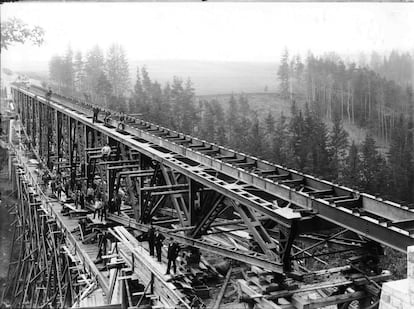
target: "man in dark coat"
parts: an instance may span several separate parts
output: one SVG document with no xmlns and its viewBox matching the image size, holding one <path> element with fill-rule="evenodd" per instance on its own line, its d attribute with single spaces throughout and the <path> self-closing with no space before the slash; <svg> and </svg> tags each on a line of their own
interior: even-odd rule
<svg viewBox="0 0 414 309">
<path fill-rule="evenodd" d="M 150 255 L 153 256 L 154 256 L 155 237 L 155 230 L 153 226 L 151 225 L 148 231 L 148 237 L 149 247 Z"/>
<path fill-rule="evenodd" d="M 155 233 L 155 246 L 157 258 L 158 262 L 161 262 L 161 258 L 163 242 L 165 238 L 160 232 L 158 229 L 157 229 Z"/>
<path fill-rule="evenodd" d="M 168 247 L 168 251 L 167 256 L 168 259 L 167 270 L 166 274 L 170 274 L 171 265 L 172 263 L 173 270 L 175 275 L 176 273 L 176 259 L 180 250 L 179 244 L 175 242 L 174 242 L 172 238 L 170 238 L 170 243 Z"/>
<path fill-rule="evenodd" d="M 78 198 L 79 204 L 81 209 L 84 209 L 85 207 L 85 196 L 82 190 L 79 190 L 79 194 Z"/>
<path fill-rule="evenodd" d="M 49 89 L 46 94 L 46 98 L 48 102 L 49 101 L 51 100 L 52 92 L 51 88 L 49 86 Z"/>
<path fill-rule="evenodd" d="M 115 208 L 114 213 L 115 211 L 119 214 L 117 215 L 120 215 L 121 209 L 122 199 L 120 194 L 118 193 L 117 192 L 115 199 L 114 204 L 115 202 Z"/>
<path fill-rule="evenodd" d="M 100 110 L 98 107 L 94 107 L 93 110 L 93 123 L 97 122 L 98 121 L 98 117 Z"/>
</svg>

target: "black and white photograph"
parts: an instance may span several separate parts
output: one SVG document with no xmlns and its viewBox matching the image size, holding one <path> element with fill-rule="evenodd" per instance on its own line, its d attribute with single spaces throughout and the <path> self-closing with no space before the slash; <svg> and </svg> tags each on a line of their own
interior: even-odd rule
<svg viewBox="0 0 414 309">
<path fill-rule="evenodd" d="M 326 2 L 214 1 L 21 1 L 0 3 L 1 36 L 0 73 L 0 308 L 191 309 L 414 309 L 414 5 L 410 2 Z"/>
</svg>

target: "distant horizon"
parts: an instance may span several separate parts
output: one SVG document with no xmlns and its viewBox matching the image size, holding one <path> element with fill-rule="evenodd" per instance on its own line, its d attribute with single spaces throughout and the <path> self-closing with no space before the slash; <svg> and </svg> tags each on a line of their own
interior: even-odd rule
<svg viewBox="0 0 414 309">
<path fill-rule="evenodd" d="M 400 54 L 409 54 L 414 57 L 414 46 L 411 50 L 407 49 L 392 49 L 385 51 L 378 51 L 374 50 L 369 52 L 359 51 L 351 53 L 340 53 L 333 50 L 320 53 L 315 53 L 309 50 L 305 53 L 299 53 L 291 52 L 288 47 L 289 56 L 294 56 L 299 55 L 303 62 L 309 53 L 316 57 L 323 57 L 327 55 L 334 54 L 338 55 L 345 63 L 349 63 L 353 62 L 359 64 L 359 57 L 363 56 L 366 57 L 370 57 L 374 52 L 384 57 L 388 57 L 393 52 L 397 52 Z M 242 60 L 204 59 L 188 58 L 184 59 L 174 58 L 161 58 L 157 59 L 153 58 L 132 58 L 127 54 L 127 59 L 131 70 L 131 62 L 133 64 L 138 62 L 143 63 L 147 62 L 151 63 L 160 62 L 179 62 L 192 63 L 190 62 L 198 63 L 213 63 L 236 64 L 242 63 L 245 64 L 256 64 L 260 65 L 269 64 L 274 64 L 278 65 L 280 63 L 280 59 L 272 60 Z M 5 62 L 2 58 L 2 66 L 14 70 L 21 70 L 21 66 L 27 70 L 31 70 L 30 65 L 29 67 L 24 63 L 11 63 Z M 45 59 L 41 60 L 31 60 L 31 63 L 46 65 L 45 70 L 48 70 L 48 66 L 50 59 Z M 55 53 L 50 57 L 57 56 L 63 57 L 67 49 Z M 75 54 L 79 50 L 72 49 Z M 85 52 L 81 55 L 85 57 Z"/>
<path fill-rule="evenodd" d="M 129 59 L 130 79 L 130 84 L 132 88 L 136 80 L 136 73 L 137 67 L 141 68 L 146 67 L 151 79 L 158 82 L 163 86 L 167 83 L 171 83 L 174 76 L 181 78 L 185 81 L 189 78 L 192 82 L 196 92 L 197 96 L 220 95 L 224 95 L 232 93 L 268 93 L 277 92 L 278 83 L 277 80 L 277 72 L 280 61 L 269 61 L 265 62 L 243 61 L 205 60 L 177 59 L 153 59 L 141 60 L 137 59 L 133 60 Z M 6 68 L 16 72 L 27 73 L 37 73 L 48 76 L 49 72 L 48 67 L 48 61 L 44 60 L 38 60 L 35 65 L 22 67 L 18 68 L 2 65 L 2 68 Z M 345 63 L 354 62 L 358 64 L 358 57 L 364 56 L 369 66 L 371 54 L 360 54 L 344 56 L 337 54 Z M 330 54 L 330 51 L 323 54 Z M 387 56 L 381 53 L 380 56 Z M 305 62 L 305 57 L 301 59 Z M 397 52 L 404 53 L 402 50 Z M 414 53 L 410 54 L 414 57 Z M 322 55 L 314 55 L 318 57 Z"/>
</svg>

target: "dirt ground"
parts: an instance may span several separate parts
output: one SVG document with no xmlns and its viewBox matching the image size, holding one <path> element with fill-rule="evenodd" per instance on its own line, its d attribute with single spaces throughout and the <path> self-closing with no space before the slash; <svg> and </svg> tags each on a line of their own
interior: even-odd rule
<svg viewBox="0 0 414 309">
<path fill-rule="evenodd" d="M 8 168 L 7 164 L 6 151 L 0 148 L 0 191 L 2 195 L 2 202 L 0 205 L 0 299 L 2 294 L 3 286 L 7 277 L 12 240 L 12 229 L 11 224 L 13 220 L 13 216 L 9 212 L 7 206 L 12 204 L 16 202 L 14 198 L 11 181 L 8 178 Z"/>
</svg>

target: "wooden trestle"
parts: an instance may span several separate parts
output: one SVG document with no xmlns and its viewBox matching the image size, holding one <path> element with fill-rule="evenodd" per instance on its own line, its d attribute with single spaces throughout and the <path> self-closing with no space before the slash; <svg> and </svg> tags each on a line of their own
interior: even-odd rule
<svg viewBox="0 0 414 309">
<path fill-rule="evenodd" d="M 47 169 L 54 167 L 70 176 L 71 183 L 82 183 L 82 191 L 95 182 L 100 183 L 108 200 L 123 192 L 125 204 L 120 211 L 110 211 L 104 224 L 100 225 L 90 237 L 104 237 L 107 246 L 92 244 L 94 251 L 80 241 L 76 233 L 77 219 L 60 215 L 61 205 L 38 190 L 37 180 L 28 167 L 20 150 L 16 150 L 21 202 L 17 210 L 19 216 L 18 233 L 21 243 L 20 260 L 14 273 L 15 283 L 8 288 L 21 305 L 63 306 L 75 304 L 92 293 L 105 295 L 102 305 L 117 304 L 131 307 L 142 303 L 133 298 L 147 293 L 133 291 L 132 278 L 156 295 L 151 300 L 156 306 L 189 308 L 191 296 L 176 285 L 167 281 L 163 273 L 165 265 L 154 263 L 134 236 L 147 231 L 151 222 L 167 237 L 194 251 L 208 252 L 252 266 L 252 272 L 237 280 L 226 278 L 226 283 L 238 285 L 241 295 L 261 308 L 313 308 L 339 304 L 346 309 L 355 299 L 366 305 L 375 305 L 381 282 L 390 276 L 377 268 L 382 244 L 404 252 L 408 246 L 414 244 L 414 212 L 409 205 L 399 205 L 265 161 L 128 116 L 123 130 L 117 130 L 121 118 L 115 111 L 108 122 L 92 122 L 92 104 L 54 94 L 51 100 L 46 100 L 44 88 L 35 87 L 28 89 L 14 85 L 12 91 L 26 139 Z M 108 272 L 97 267 L 94 261 L 98 249 L 114 268 Z M 332 255 L 343 262 L 341 267 L 320 271 L 327 266 Z M 99 150 L 108 142 L 112 150 L 109 157 L 103 159 Z M 81 282 L 73 286 L 74 271 Z M 27 277 L 38 285 L 21 283 Z M 311 291 L 319 295 L 315 301 L 309 296 Z M 81 273 L 77 260 L 84 266 Z M 43 240 L 45 235 L 50 235 L 50 240 Z M 236 272 L 233 266 L 231 276 Z"/>
</svg>

